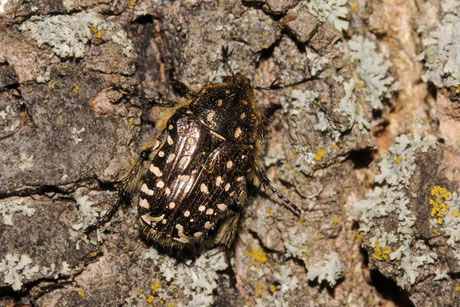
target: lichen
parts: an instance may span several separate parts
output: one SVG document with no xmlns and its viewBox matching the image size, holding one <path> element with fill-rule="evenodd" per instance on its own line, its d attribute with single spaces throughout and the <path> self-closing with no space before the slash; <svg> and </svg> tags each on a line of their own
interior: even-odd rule
<svg viewBox="0 0 460 307">
<path fill-rule="evenodd" d="M 225 270 L 227 266 L 224 253 L 217 250 L 209 250 L 203 253 L 195 261 L 189 260 L 183 263 L 178 263 L 177 260 L 166 255 L 160 255 L 155 248 L 151 248 L 143 255 L 143 259 L 149 259 L 154 261 L 156 266 L 168 284 L 168 287 L 178 287 L 185 296 L 189 296 L 190 300 L 187 306 L 210 306 L 213 302 L 213 290 L 218 287 L 217 281 L 219 277 L 217 271 Z M 166 301 L 171 299 L 161 286 L 156 293 L 162 299 Z"/>
<path fill-rule="evenodd" d="M 339 255 L 335 252 L 332 252 L 324 256 L 325 260 L 320 262 L 309 265 L 308 268 L 307 279 L 312 280 L 318 279 L 318 283 L 325 281 L 332 287 L 336 284 L 337 280 L 343 277 L 345 269 L 344 265 L 340 259 Z"/>
<path fill-rule="evenodd" d="M 330 0 L 326 1 L 318 0 L 305 0 L 301 3 L 308 8 L 309 12 L 323 22 L 327 21 L 333 25 L 337 30 L 341 31 L 347 29 L 349 25 L 349 21 L 347 19 L 349 14 L 348 1 L 346 0 Z"/>
<path fill-rule="evenodd" d="M 82 58 L 85 51 L 85 45 L 92 39 L 92 35 L 91 27 L 100 30 L 105 30 L 113 27 L 112 23 L 105 22 L 98 14 L 91 12 L 89 13 L 81 12 L 73 15 L 41 16 L 32 18 L 28 21 L 24 22 L 19 28 L 23 32 L 28 32 L 30 36 L 36 41 L 39 47 L 45 44 L 49 45 L 55 54 L 62 58 L 71 57 Z"/>
<path fill-rule="evenodd" d="M 17 291 L 20 290 L 25 280 L 31 279 L 34 275 L 38 273 L 40 269 L 39 266 L 32 266 L 32 259 L 27 255 L 10 254 L 6 254 L 4 259 L 0 263 L 0 271 L 3 275 L 3 282 L 12 286 L 13 290 Z"/>
<path fill-rule="evenodd" d="M 365 95 L 365 100 L 368 101 L 373 109 L 383 109 L 382 99 L 386 99 L 391 98 L 394 92 L 398 89 L 399 85 L 391 75 L 389 75 L 389 70 L 391 63 L 384 55 L 378 52 L 376 44 L 372 41 L 366 39 L 361 36 L 354 36 L 349 42 L 351 60 L 356 62 L 357 64 L 356 70 L 362 83 L 358 83 Z"/>
<path fill-rule="evenodd" d="M 35 214 L 35 209 L 24 205 L 24 200 L 19 198 L 20 199 L 5 199 L 0 202 L 0 214 L 3 218 L 3 224 L 11 226 L 13 225 L 13 215 L 16 213 L 20 213 L 24 216 L 28 216 L 29 217 Z"/>
<path fill-rule="evenodd" d="M 457 87 L 460 83 L 460 2 L 455 0 L 441 0 L 442 15 L 443 15 L 436 29 L 429 34 L 422 42 L 424 47 L 424 52 L 417 58 L 420 60 L 424 59 L 427 71 L 422 77 L 423 82 L 430 81 L 438 87 Z"/>
<path fill-rule="evenodd" d="M 352 214 L 360 214 L 359 221 L 359 232 L 370 235 L 369 242 L 374 251 L 375 259 L 381 261 L 390 260 L 398 262 L 397 268 L 401 271 L 401 275 L 397 277 L 398 284 L 402 287 L 408 284 L 414 284 L 419 274 L 417 268 L 432 263 L 437 257 L 424 242 L 415 235 L 414 225 L 416 220 L 415 214 L 409 209 L 410 201 L 413 196 L 408 189 L 411 179 L 417 167 L 415 163 L 416 152 L 420 151 L 424 152 L 436 146 L 436 139 L 432 136 L 428 136 L 422 139 L 418 134 L 411 140 L 405 135 L 395 138 L 395 144 L 389 148 L 389 153 L 383 156 L 379 164 L 380 172 L 374 180 L 380 185 L 367 193 L 365 199 L 352 205 Z M 397 225 L 387 230 L 384 223 L 390 216 L 392 221 L 397 221 Z"/>
</svg>

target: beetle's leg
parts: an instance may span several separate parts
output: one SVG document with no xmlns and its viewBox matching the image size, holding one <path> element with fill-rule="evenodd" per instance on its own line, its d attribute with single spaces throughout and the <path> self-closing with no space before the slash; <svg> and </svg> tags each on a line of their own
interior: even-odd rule
<svg viewBox="0 0 460 307">
<path fill-rule="evenodd" d="M 142 163 L 147 160 L 151 151 L 150 149 L 145 149 L 147 150 L 142 151 L 139 157 L 127 176 L 122 180 L 122 186 L 118 190 L 118 194 L 116 199 L 111 208 L 93 224 L 89 226 L 85 229 L 85 233 L 89 234 L 95 230 L 109 221 L 118 210 L 122 203 L 128 198 L 129 194 L 129 186 L 132 182 L 138 176 Z"/>
</svg>

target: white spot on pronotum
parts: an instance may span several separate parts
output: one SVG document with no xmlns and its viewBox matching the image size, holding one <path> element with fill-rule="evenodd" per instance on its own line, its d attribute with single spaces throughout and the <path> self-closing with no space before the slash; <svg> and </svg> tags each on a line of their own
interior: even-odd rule
<svg viewBox="0 0 460 307">
<path fill-rule="evenodd" d="M 204 225 L 205 230 L 206 229 L 210 229 L 214 226 L 213 223 L 212 223 L 208 221 L 206 221 Z"/>
<path fill-rule="evenodd" d="M 183 215 L 186 217 L 189 217 L 190 216 L 190 212 L 191 211 L 188 210 L 184 211 Z"/>
<path fill-rule="evenodd" d="M 164 182 L 160 180 L 160 181 L 157 182 L 156 187 L 161 188 L 162 188 L 166 185 L 165 184 Z"/>
<path fill-rule="evenodd" d="M 217 203 L 217 208 L 222 211 L 224 211 L 228 208 L 227 207 L 224 203 L 219 203 L 218 205 Z"/>
<path fill-rule="evenodd" d="M 221 176 L 217 176 L 216 179 L 216 186 L 220 186 L 222 182 L 222 177 Z"/>
<path fill-rule="evenodd" d="M 161 177 L 163 174 L 159 168 L 152 164 L 151 163 L 149 170 L 158 177 Z"/>
<path fill-rule="evenodd" d="M 173 145 L 173 143 L 174 143 L 172 138 L 168 135 L 167 138 L 167 142 L 169 145 Z"/>
<path fill-rule="evenodd" d="M 195 238 L 200 238 L 203 234 L 203 232 L 195 232 L 194 235 Z"/>
<path fill-rule="evenodd" d="M 215 211 L 211 208 L 207 209 L 205 213 L 208 215 L 212 215 L 214 212 Z"/>
<path fill-rule="evenodd" d="M 207 186 L 203 183 L 200 185 L 200 191 L 205 194 L 209 194 L 209 191 Z"/>
<path fill-rule="evenodd" d="M 230 160 L 229 160 L 226 165 L 227 168 L 231 168 L 233 166 L 233 162 Z"/>
<path fill-rule="evenodd" d="M 145 183 L 143 184 L 142 184 L 141 188 L 141 192 L 142 192 L 148 195 L 153 195 L 154 193 L 154 191 L 148 188 L 148 187 Z"/>
<path fill-rule="evenodd" d="M 166 162 L 169 163 L 174 160 L 175 156 L 177 156 L 173 153 L 169 154 L 169 155 Z"/>
<path fill-rule="evenodd" d="M 184 229 L 182 225 L 180 224 L 176 224 L 175 227 L 178 231 L 179 238 L 173 238 L 173 239 L 182 243 L 189 243 L 190 241 L 187 236 L 183 233 Z"/>
<path fill-rule="evenodd" d="M 166 224 L 167 223 L 167 219 L 163 219 L 162 222 L 162 224 Z"/>
<path fill-rule="evenodd" d="M 173 128 L 173 125 L 170 124 L 168 127 L 168 130 L 173 130 L 174 126 Z"/>
<path fill-rule="evenodd" d="M 198 208 L 198 210 L 202 212 L 203 211 L 207 208 L 206 207 L 202 205 L 201 204 Z"/>
<path fill-rule="evenodd" d="M 217 102 L 217 106 L 219 106 L 219 107 L 223 105 L 223 100 L 221 99 L 220 98 Z"/>
<path fill-rule="evenodd" d="M 166 187 L 165 192 L 166 195 L 170 195 L 171 191 L 169 187 Z"/>
<path fill-rule="evenodd" d="M 230 183 L 227 183 L 224 188 L 226 190 L 224 191 L 229 191 L 230 187 L 231 187 Z"/>
<path fill-rule="evenodd" d="M 244 119 L 246 116 L 247 115 L 243 112 L 242 114 L 241 112 L 240 119 Z"/>
<path fill-rule="evenodd" d="M 147 200 L 143 198 L 139 198 L 139 206 L 143 208 L 148 209 L 150 208 L 149 204 Z"/>
<path fill-rule="evenodd" d="M 234 137 L 237 138 L 241 135 L 242 131 L 238 126 L 236 130 L 235 128 Z"/>
<path fill-rule="evenodd" d="M 165 155 L 166 154 L 162 151 L 159 151 L 158 154 L 159 157 L 164 157 Z"/>
<path fill-rule="evenodd" d="M 175 202 L 170 202 L 168 206 L 170 209 L 174 209 L 175 207 Z"/>
</svg>

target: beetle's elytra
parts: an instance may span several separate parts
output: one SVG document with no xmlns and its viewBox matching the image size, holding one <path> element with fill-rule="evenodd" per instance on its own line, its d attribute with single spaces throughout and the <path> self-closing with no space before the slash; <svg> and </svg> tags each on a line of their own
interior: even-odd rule
<svg viewBox="0 0 460 307">
<path fill-rule="evenodd" d="M 171 108 L 157 124 L 157 139 L 143 147 L 141 155 L 124 182 L 117 203 L 99 222 L 104 222 L 116 210 L 122 198 L 128 198 L 138 206 L 138 220 L 141 231 L 147 238 L 165 247 L 176 247 L 181 248 L 208 240 L 214 245 L 230 246 L 235 236 L 241 209 L 246 204 L 248 183 L 260 182 L 270 188 L 292 209 L 297 210 L 295 206 L 270 185 L 261 163 L 264 118 L 254 99 L 254 91 L 249 79 L 238 73 L 226 77 L 222 83 L 206 85 L 200 91 L 189 93 L 189 98 Z"/>
</svg>

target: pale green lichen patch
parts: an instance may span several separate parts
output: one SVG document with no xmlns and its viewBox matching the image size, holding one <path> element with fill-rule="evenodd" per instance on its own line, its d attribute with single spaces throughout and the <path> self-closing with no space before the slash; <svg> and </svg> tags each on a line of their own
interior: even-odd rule
<svg viewBox="0 0 460 307">
<path fill-rule="evenodd" d="M 441 3 L 442 13 L 443 17 L 435 30 L 430 33 L 422 42 L 425 47 L 422 54 L 419 55 L 419 60 L 424 59 L 427 71 L 422 77 L 423 81 L 431 81 L 438 87 L 457 87 L 460 83 L 460 1 L 452 0 L 443 0 Z"/>
<path fill-rule="evenodd" d="M 437 257 L 421 239 L 417 239 L 414 227 L 416 220 L 416 214 L 410 210 L 410 203 L 413 196 L 409 191 L 409 185 L 417 167 L 415 163 L 416 152 L 424 152 L 436 146 L 436 140 L 432 135 L 424 138 L 417 136 L 410 140 L 405 134 L 395 139 L 395 144 L 389 148 L 389 153 L 383 156 L 379 164 L 380 172 L 374 180 L 381 185 L 375 188 L 366 195 L 366 199 L 354 204 L 351 213 L 360 214 L 360 232 L 368 235 L 368 241 L 374 252 L 373 258 L 379 261 L 396 261 L 397 267 L 401 273 L 397 280 L 398 284 L 402 287 L 408 284 L 414 284 L 419 275 L 418 268 L 434 262 Z M 396 225 L 389 229 L 384 225 L 387 220 L 397 221 Z"/>
<path fill-rule="evenodd" d="M 365 100 L 371 104 L 372 109 L 382 109 L 383 107 L 382 100 L 391 98 L 394 92 L 399 88 L 399 84 L 389 73 L 389 69 L 391 66 L 391 62 L 382 54 L 378 52 L 376 44 L 372 41 L 366 39 L 361 36 L 355 36 L 349 42 L 351 60 L 358 64 L 357 65 L 356 70 L 360 79 L 358 85 L 364 93 Z"/>
<path fill-rule="evenodd" d="M 175 297 L 170 297 L 164 288 L 172 288 L 177 287 L 184 296 L 190 297 L 190 301 L 188 302 L 188 306 L 211 306 L 213 302 L 213 292 L 218 286 L 217 282 L 219 278 L 217 271 L 221 271 L 227 269 L 227 263 L 223 252 L 216 250 L 209 250 L 203 253 L 194 261 L 189 260 L 183 263 L 178 263 L 177 260 L 166 255 L 160 255 L 155 248 L 151 248 L 143 255 L 143 259 L 151 259 L 167 283 L 166 287 L 155 287 L 156 290 L 155 295 L 167 302 L 175 299 Z"/>
<path fill-rule="evenodd" d="M 4 283 L 12 286 L 13 290 L 17 291 L 21 289 L 24 281 L 31 279 L 34 275 L 38 273 L 40 269 L 39 266 L 32 266 L 32 259 L 27 255 L 10 254 L 6 254 L 4 258 L 0 263 L 0 271 L 3 275 L 3 279 Z"/>
<path fill-rule="evenodd" d="M 34 214 L 36 210 L 25 205 L 24 202 L 24 199 L 5 199 L 0 201 L 0 214 L 3 218 L 3 224 L 11 226 L 13 225 L 13 217 L 15 213 L 20 213 L 24 216 L 30 217 Z"/>
<path fill-rule="evenodd" d="M 307 269 L 308 270 L 307 277 L 309 280 L 313 280 L 317 279 L 319 283 L 326 281 L 329 285 L 333 287 L 340 278 L 344 277 L 345 268 L 337 252 L 332 252 L 324 256 L 324 261 L 314 263 L 308 266 Z"/>
<path fill-rule="evenodd" d="M 348 29 L 349 23 L 348 19 L 349 13 L 348 0 L 333 0 L 329 1 L 315 0 L 303 0 L 302 4 L 306 6 L 309 12 L 323 22 L 327 21 L 333 25 L 336 29 L 340 31 Z"/>
</svg>

